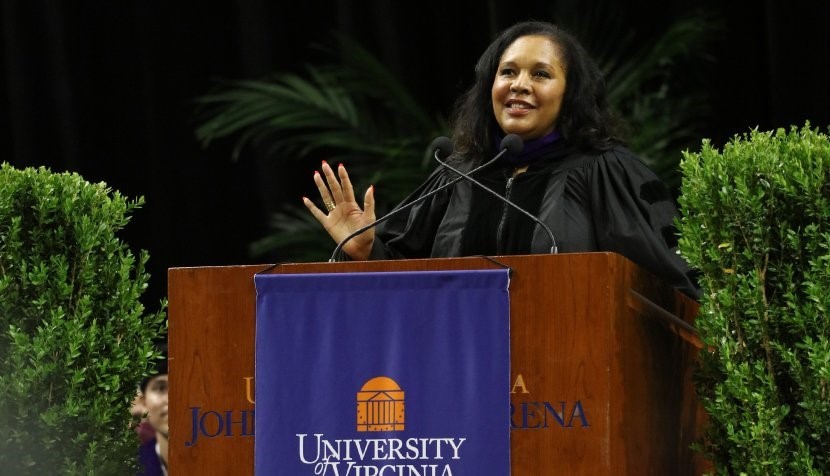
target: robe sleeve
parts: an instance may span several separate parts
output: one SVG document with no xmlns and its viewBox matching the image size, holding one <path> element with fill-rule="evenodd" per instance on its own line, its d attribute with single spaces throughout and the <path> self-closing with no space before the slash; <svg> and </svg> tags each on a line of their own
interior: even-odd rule
<svg viewBox="0 0 830 476">
<path fill-rule="evenodd" d="M 426 258 L 430 256 L 437 230 L 445 214 L 451 193 L 452 187 L 447 187 L 442 190 L 436 191 L 451 182 L 451 178 L 443 167 L 435 169 L 422 185 L 400 203 L 395 210 L 408 206 L 408 210 L 404 210 L 379 225 L 369 259 Z"/>
<path fill-rule="evenodd" d="M 700 299 L 700 292 L 693 271 L 678 253 L 677 243 L 678 237 L 674 220 L 678 215 L 674 200 L 665 184 L 635 155 L 625 149 L 614 149 L 603 153 L 600 160 L 595 161 L 590 180 L 590 203 L 597 243 L 600 249 L 620 253 L 694 299 Z"/>
</svg>

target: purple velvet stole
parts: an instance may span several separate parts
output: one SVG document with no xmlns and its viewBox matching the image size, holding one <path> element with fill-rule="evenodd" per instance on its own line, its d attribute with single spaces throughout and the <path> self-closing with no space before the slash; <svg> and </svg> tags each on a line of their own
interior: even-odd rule
<svg viewBox="0 0 830 476">
<path fill-rule="evenodd" d="M 546 154 L 557 140 L 561 138 L 561 133 L 555 130 L 551 133 L 542 137 L 524 142 L 522 152 L 516 156 L 503 156 L 501 160 L 517 166 L 525 165 Z M 501 143 L 502 137 L 497 137 L 498 143 Z"/>
</svg>

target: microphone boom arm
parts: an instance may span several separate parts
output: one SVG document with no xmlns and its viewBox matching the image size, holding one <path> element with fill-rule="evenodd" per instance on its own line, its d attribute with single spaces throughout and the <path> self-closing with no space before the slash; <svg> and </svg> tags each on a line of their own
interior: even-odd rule
<svg viewBox="0 0 830 476">
<path fill-rule="evenodd" d="M 409 208 L 435 194 L 455 184 L 465 178 L 472 180 L 468 174 L 463 174 L 448 166 L 439 159 L 437 159 L 438 149 L 435 153 L 436 158 L 441 164 L 460 175 L 449 182 L 418 198 L 393 210 L 382 217 L 362 227 L 348 235 L 347 237 L 340 241 L 332 253 L 329 262 L 336 262 L 339 254 L 346 243 L 358 235 L 396 215 L 400 212 Z M 471 173 L 482 169 L 494 163 L 505 154 L 509 149 L 503 148 L 497 155 L 487 162 L 473 170 Z"/>
<path fill-rule="evenodd" d="M 485 191 L 498 198 L 503 202 L 509 205 L 526 216 L 530 218 L 543 228 L 550 238 L 552 245 L 550 251 L 551 254 L 557 254 L 558 250 L 555 238 L 553 233 L 549 227 L 537 217 L 517 205 L 473 178 L 451 166 L 447 163 L 441 160 L 436 152 L 434 155 L 435 160 L 439 162 L 443 166 L 462 177 L 458 178 L 465 178 Z"/>
</svg>

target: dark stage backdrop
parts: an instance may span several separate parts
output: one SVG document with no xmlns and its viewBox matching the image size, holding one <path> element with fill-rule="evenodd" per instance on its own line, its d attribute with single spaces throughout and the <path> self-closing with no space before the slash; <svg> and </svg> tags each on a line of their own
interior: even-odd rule
<svg viewBox="0 0 830 476">
<path fill-rule="evenodd" d="M 554 1 L 420 1 L 356 0 L 281 2 L 263 0 L 198 2 L 132 0 L 114 1 L 6 0 L 0 2 L 0 66 L 0 159 L 18 167 L 46 165 L 56 171 L 76 171 L 92 182 L 103 181 L 128 196 L 144 196 L 147 202 L 122 235 L 133 248 L 150 251 L 151 286 L 145 302 L 152 309 L 166 294 L 166 271 L 169 267 L 252 263 L 245 249 L 249 242 L 264 235 L 268 213 L 284 201 L 298 201 L 301 195 L 310 193 L 313 164 L 276 170 L 253 156 L 232 162 L 230 141 L 202 149 L 193 136 L 197 121 L 193 99 L 208 92 L 216 79 L 258 78 L 276 71 L 302 71 L 302 65 L 316 59 L 309 45 L 336 30 L 352 36 L 391 67 L 427 108 L 442 114 L 472 78 L 473 64 L 497 30 L 523 19 L 553 20 Z M 693 3 L 714 12 L 724 26 L 711 40 L 710 62 L 700 66 L 714 114 L 701 134 L 719 144 L 751 127 L 770 128 L 802 123 L 806 118 L 825 129 L 830 120 L 830 100 L 827 85 L 830 7 L 811 1 L 723 2 L 712 0 Z M 586 11 L 614 7 L 615 14 L 623 13 L 635 37 L 647 43 L 653 33 L 688 12 L 680 0 L 653 2 L 574 2 Z"/>
</svg>

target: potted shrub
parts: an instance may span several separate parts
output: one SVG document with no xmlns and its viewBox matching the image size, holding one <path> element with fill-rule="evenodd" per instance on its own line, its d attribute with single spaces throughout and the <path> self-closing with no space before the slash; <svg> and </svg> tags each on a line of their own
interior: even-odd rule
<svg viewBox="0 0 830 476">
<path fill-rule="evenodd" d="M 683 211 L 679 224 L 681 253 L 699 272 L 704 293 L 696 323 L 704 343 L 696 387 L 710 420 L 701 448 L 714 463 L 717 474 L 830 474 L 830 320 L 827 313 L 830 308 L 830 138 L 807 125 L 765 132 L 756 130 L 734 138 L 720 151 L 705 140 L 699 153 L 685 153 L 680 165 L 683 176 L 679 200 Z"/>
<path fill-rule="evenodd" d="M 138 383 L 159 356 L 153 342 L 165 336 L 164 302 L 158 312 L 146 312 L 140 301 L 149 279 L 144 267 L 149 256 L 143 251 L 136 257 L 117 234 L 128 222 L 130 214 L 143 203 L 141 199 L 130 201 L 104 184 L 92 184 L 73 173 L 53 173 L 44 168 L 19 170 L 2 163 L 0 175 L 0 357 L 0 473 L 17 475 L 76 474 L 134 474 L 138 440 L 130 424 L 129 404 L 134 399 Z"/>
</svg>

